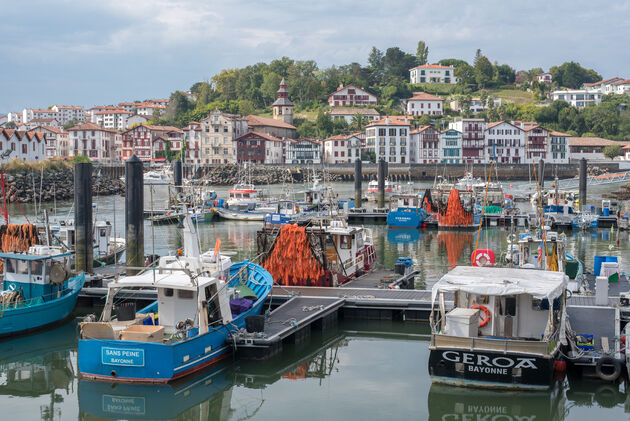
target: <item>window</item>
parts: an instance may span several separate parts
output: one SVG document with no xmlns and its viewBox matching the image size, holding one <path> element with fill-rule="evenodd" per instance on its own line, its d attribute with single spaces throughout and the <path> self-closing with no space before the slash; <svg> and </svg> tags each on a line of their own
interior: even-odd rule
<svg viewBox="0 0 630 421">
<path fill-rule="evenodd" d="M 191 290 L 178 290 L 178 298 L 183 299 L 193 299 L 194 295 L 194 292 Z"/>
</svg>

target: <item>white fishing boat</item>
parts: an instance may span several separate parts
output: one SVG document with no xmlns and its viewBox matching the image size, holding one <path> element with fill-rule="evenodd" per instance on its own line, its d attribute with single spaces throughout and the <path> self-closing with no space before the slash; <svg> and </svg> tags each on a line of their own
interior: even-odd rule
<svg viewBox="0 0 630 421">
<path fill-rule="evenodd" d="M 385 190 L 385 201 L 390 201 L 393 195 L 402 193 L 403 189 L 400 185 L 393 183 L 386 179 L 384 184 Z M 377 180 L 373 180 L 368 183 L 368 188 L 366 192 L 366 196 L 369 201 L 378 201 L 379 192 Z"/>
<path fill-rule="evenodd" d="M 143 177 L 143 181 L 145 185 L 167 185 L 173 183 L 173 180 L 170 174 L 165 171 L 160 171 L 152 170 L 144 173 Z"/>
</svg>

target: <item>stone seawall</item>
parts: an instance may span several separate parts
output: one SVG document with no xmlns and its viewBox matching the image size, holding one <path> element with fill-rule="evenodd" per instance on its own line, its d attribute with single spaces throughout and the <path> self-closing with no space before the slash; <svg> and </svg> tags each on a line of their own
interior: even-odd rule
<svg viewBox="0 0 630 421">
<path fill-rule="evenodd" d="M 33 203 L 35 196 L 37 201 L 48 202 L 55 200 L 66 200 L 73 199 L 74 195 L 74 172 L 71 168 L 61 170 L 51 170 L 44 173 L 42 178 L 40 173 L 30 172 L 18 172 L 5 175 L 8 189 L 6 193 L 8 201 L 12 202 L 16 199 L 21 203 Z M 120 179 L 102 175 L 98 177 L 95 173 L 93 176 L 93 190 L 95 195 L 111 195 L 125 193 L 124 184 Z"/>
</svg>

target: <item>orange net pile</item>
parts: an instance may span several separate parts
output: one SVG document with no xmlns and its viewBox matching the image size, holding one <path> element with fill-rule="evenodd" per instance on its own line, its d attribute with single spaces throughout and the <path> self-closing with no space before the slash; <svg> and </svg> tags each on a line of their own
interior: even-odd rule
<svg viewBox="0 0 630 421">
<path fill-rule="evenodd" d="M 32 246 L 38 244 L 39 240 L 36 226 L 32 224 L 10 224 L 0 226 L 0 247 L 3 252 L 25 252 Z M 0 261 L 0 271 L 3 271 L 3 261 Z"/>
<path fill-rule="evenodd" d="M 318 283 L 324 274 L 324 271 L 320 263 L 312 254 L 309 244 L 309 240 L 306 231 L 306 227 L 302 227 L 295 225 L 290 224 L 282 226 L 282 228 L 271 253 L 264 263 L 263 266 L 272 276 L 276 283 L 287 286 L 306 286 Z"/>
<path fill-rule="evenodd" d="M 307 378 L 308 371 L 310 366 L 310 361 L 308 361 L 300 365 L 293 371 L 289 371 L 283 374 L 282 378 L 293 380 L 303 379 Z"/>
<path fill-rule="evenodd" d="M 437 212 L 437 211 L 434 206 L 432 200 L 431 193 L 430 189 L 426 189 L 423 200 L 422 209 L 423 209 L 428 213 L 433 213 Z"/>
<path fill-rule="evenodd" d="M 438 227 L 453 227 L 472 226 L 473 222 L 473 212 L 465 210 L 462 205 L 458 189 L 452 189 L 450 192 L 446 208 L 439 209 L 438 218 Z"/>
<path fill-rule="evenodd" d="M 444 248 L 446 249 L 448 264 L 451 269 L 458 265 L 463 251 L 466 246 L 472 245 L 473 239 L 472 233 L 453 231 L 440 231 L 437 236 L 438 240 L 438 245 L 440 249 Z"/>
</svg>

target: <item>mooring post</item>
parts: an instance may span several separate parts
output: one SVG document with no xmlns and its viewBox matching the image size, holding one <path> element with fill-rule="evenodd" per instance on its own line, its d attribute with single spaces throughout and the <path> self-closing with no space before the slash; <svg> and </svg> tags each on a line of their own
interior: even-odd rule
<svg viewBox="0 0 630 421">
<path fill-rule="evenodd" d="M 177 191 L 181 191 L 182 181 L 182 161 L 178 159 L 177 159 L 173 161 L 173 177 L 174 185 Z"/>
<path fill-rule="evenodd" d="M 354 175 L 355 187 L 355 201 L 354 208 L 362 208 L 362 162 L 360 158 L 355 158 L 355 171 Z"/>
<path fill-rule="evenodd" d="M 91 273 L 93 269 L 93 224 L 92 195 L 93 191 L 92 180 L 92 164 L 83 162 L 75 164 L 74 179 L 74 198 L 75 220 L 75 268 L 77 273 L 84 272 Z"/>
<path fill-rule="evenodd" d="M 137 268 L 145 266 L 144 259 L 144 232 L 143 209 L 143 163 L 133 154 L 126 162 L 126 189 L 125 204 L 126 210 L 125 214 L 126 236 L 126 265 L 131 268 Z M 138 273 L 139 269 L 127 269 L 126 275 L 134 275 Z"/>
<path fill-rule="evenodd" d="M 585 158 L 581 158 L 579 166 L 579 209 L 583 210 L 586 204 L 587 200 L 587 161 Z"/>
<path fill-rule="evenodd" d="M 545 163 L 542 157 L 539 161 L 538 172 L 538 180 L 541 191 L 544 187 L 544 181 L 545 167 Z"/>
<path fill-rule="evenodd" d="M 378 162 L 377 176 L 378 180 L 378 208 L 385 208 L 385 190 L 386 168 L 386 164 L 384 159 L 380 159 Z"/>
</svg>

